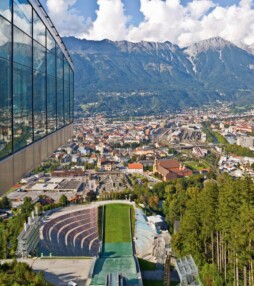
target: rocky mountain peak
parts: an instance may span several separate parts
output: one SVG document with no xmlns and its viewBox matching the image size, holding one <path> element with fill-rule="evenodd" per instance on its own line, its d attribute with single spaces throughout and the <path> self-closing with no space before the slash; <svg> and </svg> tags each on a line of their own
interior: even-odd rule
<svg viewBox="0 0 254 286">
<path fill-rule="evenodd" d="M 185 53 L 189 55 L 190 56 L 195 56 L 200 53 L 205 52 L 209 50 L 218 50 L 218 51 L 223 49 L 226 47 L 230 47 L 235 45 L 232 43 L 220 37 L 214 37 L 196 43 L 190 46 L 185 49 Z"/>
</svg>

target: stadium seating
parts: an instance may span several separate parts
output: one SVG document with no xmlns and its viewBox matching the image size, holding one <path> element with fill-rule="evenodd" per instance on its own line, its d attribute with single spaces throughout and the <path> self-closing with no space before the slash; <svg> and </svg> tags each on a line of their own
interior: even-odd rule
<svg viewBox="0 0 254 286">
<path fill-rule="evenodd" d="M 100 242 L 98 238 L 97 218 L 98 214 L 97 212 L 97 208 L 90 208 L 61 215 L 45 222 L 42 227 L 41 232 L 40 252 L 44 255 L 50 255 L 50 252 L 54 256 L 97 256 L 100 246 Z"/>
</svg>

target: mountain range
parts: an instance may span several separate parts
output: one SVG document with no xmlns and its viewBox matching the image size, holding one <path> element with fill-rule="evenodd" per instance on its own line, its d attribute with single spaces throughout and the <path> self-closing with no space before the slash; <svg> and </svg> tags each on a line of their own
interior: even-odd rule
<svg viewBox="0 0 254 286">
<path fill-rule="evenodd" d="M 127 114 L 132 115 L 155 114 L 188 106 L 197 106 L 214 102 L 216 100 L 234 102 L 238 104 L 254 103 L 254 56 L 250 50 L 241 48 L 219 37 L 202 41 L 183 49 L 169 42 L 160 43 L 150 42 L 144 42 L 134 43 L 126 41 L 113 42 L 108 40 L 96 41 L 81 40 L 73 37 L 63 39 L 73 59 L 75 68 L 75 90 L 77 111 L 83 109 L 85 113 L 90 112 L 99 112 L 109 115 Z"/>
</svg>

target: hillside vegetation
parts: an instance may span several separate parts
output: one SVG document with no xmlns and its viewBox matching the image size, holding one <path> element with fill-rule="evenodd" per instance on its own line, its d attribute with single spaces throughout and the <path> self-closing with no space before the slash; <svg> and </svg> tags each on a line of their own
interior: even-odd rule
<svg viewBox="0 0 254 286">
<path fill-rule="evenodd" d="M 1 265 L 0 266 L 0 285 L 3 286 L 54 286 L 46 281 L 42 272 L 34 273 L 33 273 L 31 268 L 25 263 L 21 263 L 16 261 L 11 262 L 13 263 L 5 263 Z"/>
</svg>

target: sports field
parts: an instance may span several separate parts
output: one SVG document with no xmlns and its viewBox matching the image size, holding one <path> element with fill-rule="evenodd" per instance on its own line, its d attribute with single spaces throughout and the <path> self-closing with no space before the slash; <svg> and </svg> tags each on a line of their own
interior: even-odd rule
<svg viewBox="0 0 254 286">
<path fill-rule="evenodd" d="M 111 204 L 105 206 L 105 233 L 104 242 L 106 243 L 131 242 L 130 216 L 130 206 L 125 204 Z"/>
</svg>

